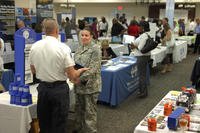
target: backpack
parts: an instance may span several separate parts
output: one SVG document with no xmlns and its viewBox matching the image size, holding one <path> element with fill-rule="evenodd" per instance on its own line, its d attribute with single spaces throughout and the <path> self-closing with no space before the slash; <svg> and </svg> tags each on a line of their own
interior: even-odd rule
<svg viewBox="0 0 200 133">
<path fill-rule="evenodd" d="M 158 44 L 158 42 L 153 40 L 153 38 L 152 38 L 146 33 L 148 37 L 144 46 L 141 50 L 141 53 L 145 54 L 146 53 L 156 48 Z"/>
</svg>

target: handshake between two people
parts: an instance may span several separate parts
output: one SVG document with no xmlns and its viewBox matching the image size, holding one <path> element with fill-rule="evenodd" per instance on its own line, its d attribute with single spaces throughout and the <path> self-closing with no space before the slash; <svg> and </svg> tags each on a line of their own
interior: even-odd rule
<svg viewBox="0 0 200 133">
<path fill-rule="evenodd" d="M 91 68 L 86 68 L 84 67 L 76 70 L 76 69 L 73 68 L 75 67 L 70 67 L 66 69 L 66 73 L 70 81 L 75 84 L 80 84 L 81 83 L 80 78 L 80 77 L 84 72 L 89 70 Z"/>
</svg>

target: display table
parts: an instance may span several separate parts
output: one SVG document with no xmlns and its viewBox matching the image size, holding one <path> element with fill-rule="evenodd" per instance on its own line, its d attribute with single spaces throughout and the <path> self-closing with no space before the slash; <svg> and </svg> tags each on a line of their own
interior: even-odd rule
<svg viewBox="0 0 200 133">
<path fill-rule="evenodd" d="M 180 36 L 176 37 L 176 41 L 177 40 L 187 41 L 187 44 L 190 46 L 195 43 L 196 35 L 192 35 L 194 36 Z"/>
<path fill-rule="evenodd" d="M 37 96 L 36 85 L 29 87 L 31 88 L 30 91 L 32 95 L 33 99 L 33 104 L 26 106 L 21 106 L 10 104 L 10 96 L 8 92 L 1 93 L 0 96 L 0 133 L 28 133 L 30 129 L 30 123 L 32 122 L 32 118 L 37 118 L 37 112 L 36 114 L 37 106 L 36 107 Z"/>
<path fill-rule="evenodd" d="M 175 41 L 175 46 L 173 52 L 173 63 L 177 63 L 182 61 L 182 60 L 186 58 L 187 54 L 187 49 L 188 45 L 187 47 L 187 41 Z"/>
<path fill-rule="evenodd" d="M 30 129 L 30 124 L 34 118 L 37 118 L 37 94 L 38 94 L 36 89 L 38 85 L 39 84 L 35 84 L 30 86 L 30 93 L 32 94 L 32 98 L 33 104 L 26 106 L 22 106 L 11 104 L 10 103 L 10 96 L 8 92 L 1 93 L 0 96 L 0 133 L 28 133 Z M 70 84 L 69 82 L 70 92 L 70 109 L 75 103 L 73 89 L 73 84 Z"/>
<path fill-rule="evenodd" d="M 179 132 L 181 133 L 180 129 L 178 127 L 177 131 L 171 130 L 168 129 L 167 124 L 167 116 L 164 116 L 163 113 L 164 107 L 164 103 L 171 101 L 174 105 L 178 95 L 182 92 L 178 91 L 170 91 L 153 109 L 138 125 L 135 129 L 134 132 L 135 133 L 147 133 L 151 131 L 148 131 L 147 120 L 148 117 L 156 117 L 157 119 L 157 127 L 156 132 L 159 133 L 170 133 Z M 198 110 L 192 110 L 190 113 L 191 121 L 190 126 L 192 122 L 193 123 L 192 119 L 196 118 L 194 119 L 200 118 L 200 116 L 195 116 L 193 115 L 195 111 L 199 111 L 198 115 L 200 112 L 199 108 Z M 195 106 L 200 106 L 200 94 L 197 94 L 197 104 L 196 102 Z M 200 132 L 200 123 L 196 124 L 195 122 L 195 126 L 199 129 Z M 191 133 L 189 132 L 191 131 L 187 131 L 187 133 Z M 191 127 L 188 128 L 191 129 Z M 194 133 L 194 132 L 190 132 L 192 133 Z"/>
<path fill-rule="evenodd" d="M 112 106 L 115 106 L 122 102 L 125 99 L 133 92 L 138 88 L 139 82 L 139 78 L 137 74 L 137 70 L 136 59 L 135 57 L 127 56 L 122 56 L 124 57 L 119 57 L 112 59 L 112 61 L 110 64 L 108 63 L 102 66 L 101 72 L 102 80 L 102 90 L 99 96 L 98 100 L 104 102 L 108 103 Z"/>
<path fill-rule="evenodd" d="M 152 67 L 156 67 L 158 63 L 161 63 L 165 57 L 166 56 L 166 52 L 167 48 L 163 46 L 157 46 L 157 48 L 155 48 L 155 49 L 151 51 L 151 59 L 153 59 L 153 62 Z"/>
</svg>

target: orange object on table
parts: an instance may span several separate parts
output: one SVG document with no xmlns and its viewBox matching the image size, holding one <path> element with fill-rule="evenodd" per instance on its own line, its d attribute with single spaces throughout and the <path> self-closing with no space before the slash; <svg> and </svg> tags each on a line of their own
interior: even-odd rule
<svg viewBox="0 0 200 133">
<path fill-rule="evenodd" d="M 157 122 L 156 118 L 148 118 L 148 130 L 151 131 L 156 131 L 157 123 Z"/>
<path fill-rule="evenodd" d="M 165 103 L 164 106 L 164 114 L 165 116 L 169 116 L 172 112 L 172 104 L 170 103 Z"/>
<path fill-rule="evenodd" d="M 187 119 L 188 123 L 187 122 L 187 127 L 191 126 L 190 125 L 190 115 L 188 114 L 183 114 L 180 116 L 186 119 Z"/>
</svg>

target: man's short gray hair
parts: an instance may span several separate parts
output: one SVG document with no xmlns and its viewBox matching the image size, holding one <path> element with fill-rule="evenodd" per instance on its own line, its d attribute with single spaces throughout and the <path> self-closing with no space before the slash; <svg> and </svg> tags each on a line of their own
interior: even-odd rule
<svg viewBox="0 0 200 133">
<path fill-rule="evenodd" d="M 47 35 L 51 34 L 55 32 L 55 29 L 58 29 L 58 24 L 56 20 L 51 18 L 48 18 L 44 19 L 42 24 L 43 26 L 43 30 L 46 34 Z"/>
</svg>

